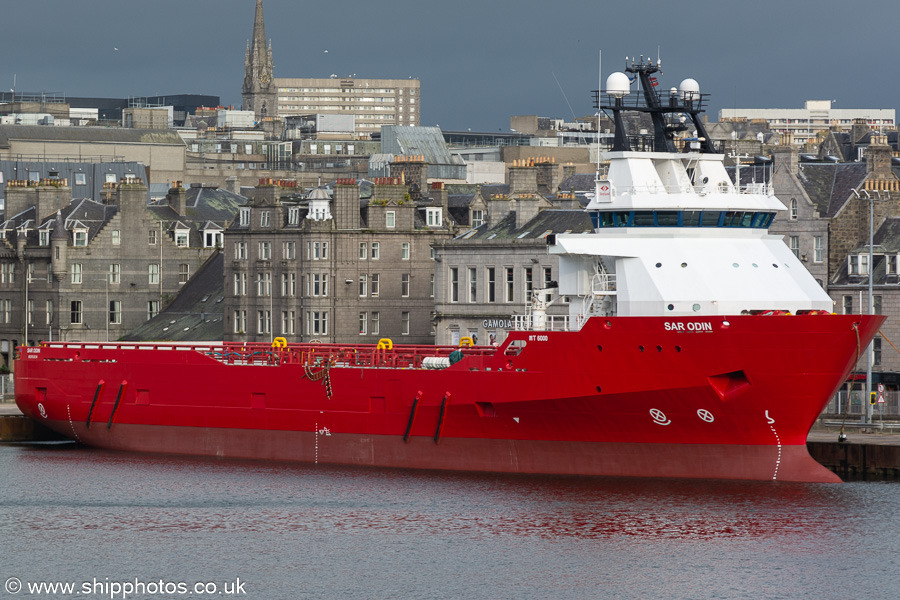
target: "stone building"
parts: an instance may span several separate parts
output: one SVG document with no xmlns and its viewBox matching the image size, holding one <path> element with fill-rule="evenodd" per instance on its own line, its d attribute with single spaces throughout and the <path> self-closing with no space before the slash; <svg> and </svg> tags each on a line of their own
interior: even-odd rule
<svg viewBox="0 0 900 600">
<path fill-rule="evenodd" d="M 272 181 L 261 181 L 251 196 L 251 201 L 225 234 L 225 339 L 270 342 L 275 337 L 285 337 L 289 342 L 314 340 L 344 343 L 374 343 L 383 338 L 391 338 L 397 343 L 433 343 L 434 265 L 432 247 L 451 237 L 454 228 L 449 218 L 446 189 L 438 182 L 424 189 L 421 175 L 425 166 L 414 161 L 397 164 L 398 177 L 376 178 L 372 197 L 361 201 L 359 184 L 353 179 L 338 179 L 330 199 L 324 190 L 315 190 L 302 202 L 281 201 L 279 185 Z M 406 183 L 409 179 L 418 181 L 415 189 Z"/>
<path fill-rule="evenodd" d="M 148 205 L 146 183 L 134 175 L 108 185 L 101 200 L 71 199 L 71 189 L 60 180 L 6 182 L 6 218 L 0 225 L 0 339 L 6 349 L 18 343 L 55 339 L 67 341 L 115 340 L 159 312 L 190 278 L 221 247 L 223 230 L 229 225 L 242 198 L 236 195 L 200 186 L 188 190 L 178 185 L 172 188 L 164 204 Z"/>
<path fill-rule="evenodd" d="M 480 186 L 466 201 L 456 200 L 457 209 L 451 209 L 460 222 L 470 226 L 456 237 L 438 246 L 435 273 L 435 319 L 436 343 L 457 345 L 462 337 L 469 337 L 480 344 L 501 343 L 518 320 L 527 314 L 534 290 L 547 288 L 558 279 L 558 258 L 548 254 L 546 236 L 553 233 L 593 231 L 590 219 L 573 194 L 551 192 L 559 187 L 558 168 L 550 161 L 517 163 L 509 168 L 509 186 Z M 566 298 L 559 298 L 547 309 L 550 321 L 565 319 L 569 312 Z M 545 299 L 550 300 L 556 296 L 550 292 Z"/>
</svg>

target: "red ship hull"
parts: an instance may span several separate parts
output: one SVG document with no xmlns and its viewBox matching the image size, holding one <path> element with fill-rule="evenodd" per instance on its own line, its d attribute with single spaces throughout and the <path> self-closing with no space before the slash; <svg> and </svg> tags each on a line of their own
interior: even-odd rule
<svg viewBox="0 0 900 600">
<path fill-rule="evenodd" d="M 16 401 L 26 415 L 86 445 L 120 450 L 370 466 L 528 473 L 810 481 L 838 481 L 837 477 L 813 460 L 806 451 L 807 432 L 830 397 L 847 376 L 885 317 L 840 315 L 748 316 L 687 318 L 625 317 L 589 320 L 580 332 L 512 332 L 501 348 L 465 348 L 460 362 L 441 370 L 420 369 L 422 355 L 448 354 L 449 348 L 396 347 L 389 351 L 360 346 L 298 345 L 284 349 L 236 344 L 198 346 L 103 344 L 49 344 L 21 349 L 16 366 Z"/>
</svg>

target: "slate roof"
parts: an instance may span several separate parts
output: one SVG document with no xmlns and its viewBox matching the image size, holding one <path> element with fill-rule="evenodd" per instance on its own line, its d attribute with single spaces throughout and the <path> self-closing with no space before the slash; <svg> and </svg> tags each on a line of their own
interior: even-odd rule
<svg viewBox="0 0 900 600">
<path fill-rule="evenodd" d="M 576 192 L 593 192 L 595 188 L 595 174 L 574 174 L 563 180 L 559 185 L 559 190 L 563 192 L 569 192 L 574 190 Z"/>
<path fill-rule="evenodd" d="M 815 203 L 820 215 L 831 218 L 836 214 L 852 194 L 851 190 L 859 186 L 866 177 L 866 165 L 862 163 L 801 163 L 798 177 L 811 200 Z"/>
<path fill-rule="evenodd" d="M 158 315 L 127 334 L 122 339 L 128 341 L 221 341 L 224 337 L 223 307 L 224 303 L 224 254 L 216 251 L 185 285 L 169 306 Z"/>
<path fill-rule="evenodd" d="M 520 228 L 515 228 L 516 216 L 515 211 L 511 211 L 495 226 L 489 229 L 486 224 L 476 229 L 476 233 L 471 234 L 472 230 L 465 231 L 458 235 L 454 240 L 467 239 L 485 240 L 500 239 L 510 240 L 515 239 L 532 240 L 542 238 L 548 233 L 581 233 L 590 232 L 594 230 L 587 212 L 582 210 L 562 209 L 544 209 Z"/>
</svg>

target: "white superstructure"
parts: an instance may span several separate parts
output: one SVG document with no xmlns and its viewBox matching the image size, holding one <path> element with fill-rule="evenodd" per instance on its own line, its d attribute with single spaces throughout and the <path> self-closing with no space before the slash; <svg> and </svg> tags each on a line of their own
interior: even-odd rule
<svg viewBox="0 0 900 600">
<path fill-rule="evenodd" d="M 618 111 L 635 110 L 652 113 L 658 130 L 655 143 L 671 151 L 636 152 L 629 149 L 630 143 L 625 133 L 617 134 L 618 147 L 604 157 L 609 160 L 608 178 L 598 178 L 595 195 L 588 207 L 596 230 L 590 234 L 559 234 L 550 240 L 550 253 L 559 255 L 559 295 L 570 297 L 570 326 L 594 315 L 644 316 L 730 315 L 772 311 L 799 312 L 818 310 L 832 312 L 833 302 L 779 236 L 769 235 L 767 229 L 777 211 L 787 210 L 766 185 L 736 186 L 726 172 L 723 155 L 713 152 L 696 114 L 700 112 L 699 87 L 689 98 L 673 88 L 669 99 L 653 90 L 658 64 L 632 64 L 631 72 L 639 74 L 645 89 L 646 105 L 624 106 L 623 77 L 609 76 L 615 85 L 608 95 L 619 124 Z M 684 115 L 673 126 L 663 115 L 682 112 L 691 115 L 702 151 L 674 152 L 673 132 L 686 130 Z"/>
</svg>

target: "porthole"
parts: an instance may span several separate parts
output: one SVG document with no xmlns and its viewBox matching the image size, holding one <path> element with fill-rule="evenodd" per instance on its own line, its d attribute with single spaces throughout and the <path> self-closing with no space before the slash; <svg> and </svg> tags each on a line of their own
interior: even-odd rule
<svg viewBox="0 0 900 600">
<path fill-rule="evenodd" d="M 598 393 L 602 393 L 602 391 L 601 386 L 596 386 L 596 389 Z"/>
<path fill-rule="evenodd" d="M 773 267 L 777 269 L 778 267 L 778 265 L 774 263 L 773 262 Z"/>
<path fill-rule="evenodd" d="M 737 262 L 733 263 L 733 267 L 736 268 L 740 267 L 739 266 L 739 263 L 735 263 Z"/>
<path fill-rule="evenodd" d="M 643 345 L 639 345 L 639 347 L 638 347 L 640 352 L 644 352 L 644 348 L 645 349 Z"/>
<path fill-rule="evenodd" d="M 754 268 L 758 268 L 758 265 L 756 263 L 752 263 L 752 265 Z"/>
<path fill-rule="evenodd" d="M 692 305 L 692 309 L 695 313 L 696 312 L 700 311 L 701 307 L 700 304 L 696 303 Z"/>
<path fill-rule="evenodd" d="M 684 268 L 688 267 L 686 262 L 682 262 L 684 263 L 681 263 L 681 267 Z"/>
<path fill-rule="evenodd" d="M 597 345 L 598 352 L 599 351 L 603 352 L 601 351 L 603 350 L 602 345 Z"/>
<path fill-rule="evenodd" d="M 676 345 L 675 348 L 676 352 L 680 352 L 679 353 L 683 350 L 682 349 L 680 345 Z"/>
<path fill-rule="evenodd" d="M 655 264 L 656 268 L 661 268 L 662 264 L 663 263 L 658 262 Z"/>
<path fill-rule="evenodd" d="M 660 352 L 662 352 L 663 349 L 662 346 L 658 345 L 657 347 L 657 351 Z"/>
<path fill-rule="evenodd" d="M 674 305 L 672 304 L 668 304 L 667 308 L 669 311 L 673 311 L 674 309 Z"/>
</svg>

